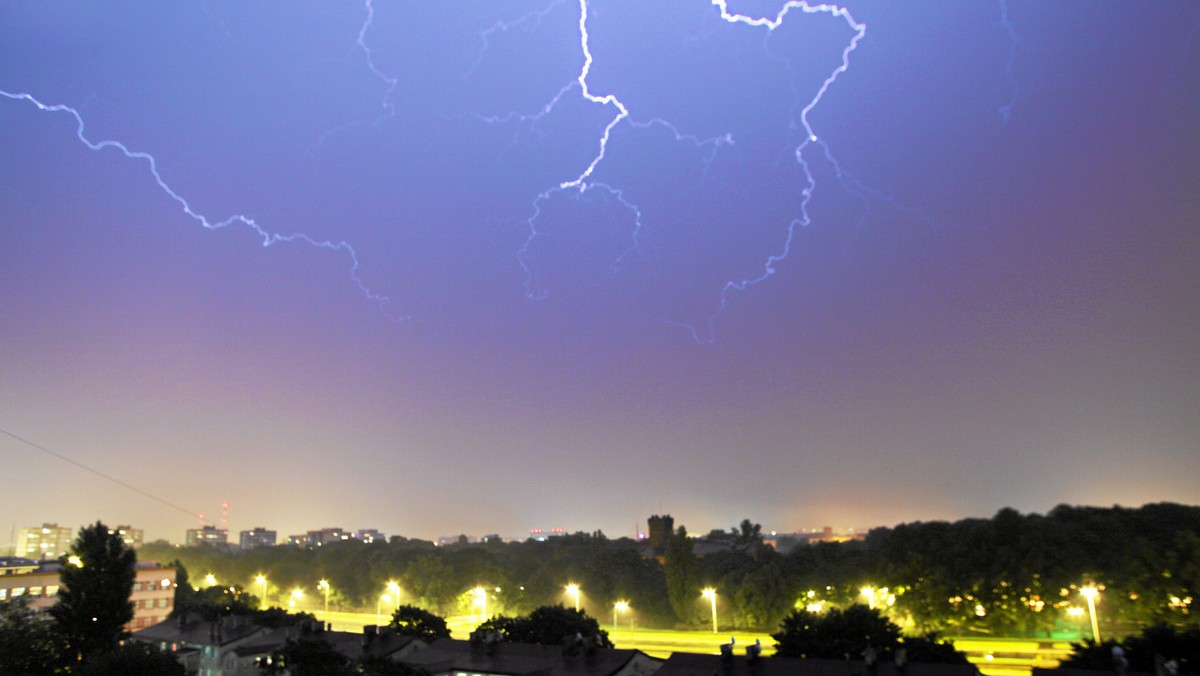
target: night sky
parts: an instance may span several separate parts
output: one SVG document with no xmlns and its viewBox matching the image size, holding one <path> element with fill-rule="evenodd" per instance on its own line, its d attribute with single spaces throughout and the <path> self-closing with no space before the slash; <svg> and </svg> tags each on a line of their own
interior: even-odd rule
<svg viewBox="0 0 1200 676">
<path fill-rule="evenodd" d="M 332 525 L 428 538 L 560 528 L 629 536 L 652 513 L 668 512 L 695 533 L 753 518 L 768 530 L 863 527 L 1085 504 L 1200 503 L 1200 3 L 1011 0 L 996 2 L 860 0 L 839 8 L 731 0 L 726 12 L 706 0 L 587 0 L 583 23 L 579 0 L 325 3 L 215 1 L 50 2 L 3 0 L 0 12 L 0 428 L 184 508 L 176 510 L 8 437 L 0 436 L 0 514 L 5 530 L 48 522 L 130 524 L 173 541 L 229 500 L 231 531 L 264 525 L 285 534 Z"/>
</svg>

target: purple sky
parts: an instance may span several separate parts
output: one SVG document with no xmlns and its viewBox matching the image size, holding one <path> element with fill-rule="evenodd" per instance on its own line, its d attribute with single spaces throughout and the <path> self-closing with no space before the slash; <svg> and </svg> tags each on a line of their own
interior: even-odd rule
<svg viewBox="0 0 1200 676">
<path fill-rule="evenodd" d="M 579 0 L 315 5 L 210 0 L 105 4 L 4 1 L 0 15 L 0 427 L 185 508 L 180 512 L 0 435 L 0 512 L 6 525 L 128 523 L 172 540 L 229 500 L 233 531 L 263 525 L 285 534 L 330 525 L 431 537 L 557 527 L 625 535 L 660 510 L 697 532 L 750 518 L 778 531 L 990 515 L 1003 506 L 1042 513 L 1057 504 L 1200 503 L 1200 5 L 1188 0 L 1110 3 L 1097 12 L 1090 0 L 908 3 L 873 0 L 847 3 L 848 15 L 796 6 L 774 30 L 736 19 L 779 16 L 783 2 L 731 1 L 726 12 L 704 0 L 588 0 L 585 44 Z"/>
</svg>

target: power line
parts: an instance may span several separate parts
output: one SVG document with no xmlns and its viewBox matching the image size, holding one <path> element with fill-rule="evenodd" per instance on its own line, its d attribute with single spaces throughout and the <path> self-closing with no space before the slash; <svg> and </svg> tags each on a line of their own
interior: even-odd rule
<svg viewBox="0 0 1200 676">
<path fill-rule="evenodd" d="M 4 429 L 0 427 L 0 433 L 13 439 L 80 468 L 141 495 L 156 501 L 171 508 L 182 512 L 196 518 L 197 512 L 188 509 L 143 490 L 66 456 L 52 450 Z"/>
</svg>

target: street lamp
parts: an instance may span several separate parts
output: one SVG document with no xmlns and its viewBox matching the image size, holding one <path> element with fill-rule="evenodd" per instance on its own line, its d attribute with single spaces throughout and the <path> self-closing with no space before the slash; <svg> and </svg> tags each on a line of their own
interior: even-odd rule
<svg viewBox="0 0 1200 676">
<path fill-rule="evenodd" d="M 391 597 L 386 594 L 382 594 L 377 603 L 377 625 L 381 624 L 381 605 L 384 603 L 391 604 Z"/>
<path fill-rule="evenodd" d="M 318 589 L 323 590 L 324 594 L 324 611 L 327 615 L 328 611 L 328 602 L 329 598 L 330 586 L 327 580 L 323 579 L 318 583 Z"/>
<path fill-rule="evenodd" d="M 702 592 L 702 596 L 710 600 L 712 618 L 713 632 L 714 634 L 718 632 L 717 615 L 716 605 L 717 601 L 717 594 L 715 588 L 705 588 Z"/>
<path fill-rule="evenodd" d="M 395 601 L 395 609 L 398 610 L 400 603 L 400 586 L 394 581 L 389 581 L 387 584 L 387 588 L 392 594 Z"/>
<path fill-rule="evenodd" d="M 1086 598 L 1091 622 L 1093 637 L 1095 643 L 1099 644 L 1100 640 L 1100 635 L 1095 605 L 1095 601 L 1099 594 L 1099 591 L 1095 585 L 1089 585 L 1081 588 L 1080 593 Z"/>
<path fill-rule="evenodd" d="M 474 605 L 481 607 L 480 614 L 480 622 L 486 621 L 487 617 L 487 593 L 485 589 L 480 586 L 475 587 L 471 592 L 475 598 Z"/>
<path fill-rule="evenodd" d="M 260 585 L 261 591 L 260 609 L 265 608 L 266 606 L 266 595 L 267 593 L 266 588 L 267 580 L 264 575 L 259 574 L 255 579 L 255 582 Z"/>
<path fill-rule="evenodd" d="M 875 609 L 876 589 L 872 586 L 867 586 L 861 587 L 860 593 L 868 599 L 868 607 L 871 609 Z"/>
<path fill-rule="evenodd" d="M 575 611 L 579 612 L 579 605 L 580 589 L 578 585 L 574 583 L 570 583 L 565 588 L 567 593 L 573 596 L 574 602 L 574 607 Z"/>
<path fill-rule="evenodd" d="M 617 630 L 618 620 L 618 612 L 623 613 L 629 611 L 629 604 L 625 601 L 619 601 L 614 604 L 613 619 L 613 628 L 614 634 Z"/>
<path fill-rule="evenodd" d="M 217 580 L 213 574 L 210 573 L 205 576 L 205 584 L 210 587 L 217 585 Z"/>
</svg>

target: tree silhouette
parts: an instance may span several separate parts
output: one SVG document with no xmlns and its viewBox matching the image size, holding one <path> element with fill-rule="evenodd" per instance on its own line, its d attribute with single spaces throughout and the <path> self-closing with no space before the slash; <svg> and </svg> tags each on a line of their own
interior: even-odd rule
<svg viewBox="0 0 1200 676">
<path fill-rule="evenodd" d="M 597 621 L 583 612 L 557 605 L 539 607 L 527 616 L 514 618 L 502 616 L 490 619 L 479 626 L 479 630 L 486 632 L 490 630 L 499 631 L 509 642 L 548 645 L 562 645 L 565 640 L 573 639 L 577 635 L 586 639 L 591 638 L 594 645 L 611 648 L 613 645 L 605 631 L 601 630 Z"/>
<path fill-rule="evenodd" d="M 390 626 L 396 629 L 398 634 L 402 635 L 411 636 L 429 643 L 439 638 L 450 638 L 450 632 L 444 618 L 412 605 L 402 605 L 394 613 L 390 622 Z"/>
<path fill-rule="evenodd" d="M 79 560 L 77 564 L 64 557 L 57 602 L 49 611 L 65 642 L 68 655 L 86 661 L 92 656 L 115 650 L 126 633 L 124 627 L 133 618 L 133 606 L 130 601 L 135 575 L 136 554 L 123 540 L 119 534 L 113 533 L 100 521 L 81 530 L 72 548 L 73 555 Z"/>
</svg>

